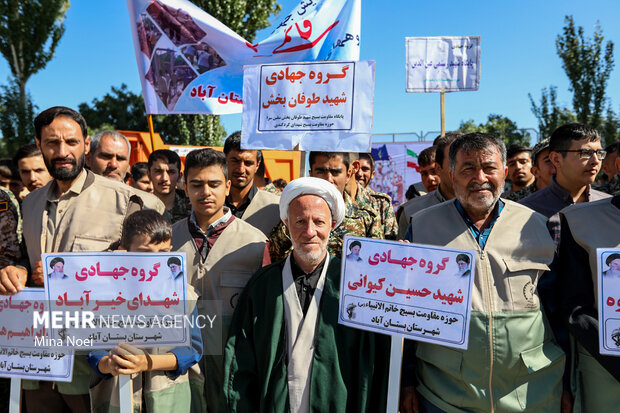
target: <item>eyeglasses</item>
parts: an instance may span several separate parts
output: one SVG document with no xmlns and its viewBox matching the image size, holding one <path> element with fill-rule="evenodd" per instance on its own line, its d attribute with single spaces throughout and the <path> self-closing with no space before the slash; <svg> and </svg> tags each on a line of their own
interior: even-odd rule
<svg viewBox="0 0 620 413">
<path fill-rule="evenodd" d="M 579 158 L 582 160 L 589 160 L 595 154 L 596 154 L 598 159 L 600 160 L 604 160 L 606 156 L 607 152 L 604 150 L 581 149 L 576 149 L 578 150 L 560 150 L 557 152 L 573 152 L 578 153 Z"/>
</svg>

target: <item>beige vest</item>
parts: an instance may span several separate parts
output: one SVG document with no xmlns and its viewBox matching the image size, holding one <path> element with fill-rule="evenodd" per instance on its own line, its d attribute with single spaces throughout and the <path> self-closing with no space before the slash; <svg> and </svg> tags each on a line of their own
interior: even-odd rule
<svg viewBox="0 0 620 413">
<path fill-rule="evenodd" d="M 87 177 L 83 188 L 79 195 L 74 199 L 63 214 L 59 215 L 56 227 L 56 235 L 54 244 L 45 246 L 47 226 L 47 214 L 46 207 L 48 191 L 52 190 L 52 181 L 39 190 L 33 192 L 24 199 L 22 207 L 24 218 L 23 232 L 32 268 L 41 258 L 41 252 L 74 252 L 103 251 L 107 249 L 110 244 L 120 239 L 123 221 L 125 217 L 130 197 L 136 193 L 130 186 L 104 178 L 87 171 Z"/>
<path fill-rule="evenodd" d="M 402 207 L 402 212 L 399 218 L 399 226 L 398 239 L 404 239 L 408 227 L 411 221 L 411 217 L 416 213 L 431 206 L 433 206 L 445 201 L 445 200 L 438 190 L 436 190 L 422 196 L 414 198 L 406 202 Z"/>
<path fill-rule="evenodd" d="M 280 197 L 274 194 L 259 190 L 253 198 L 251 202 L 245 211 L 241 219 L 263 232 L 266 238 L 269 236 L 272 230 L 280 221 L 279 208 Z"/>
<path fill-rule="evenodd" d="M 417 243 L 444 246 L 450 248 L 473 250 L 478 251 L 476 258 L 476 270 L 472 300 L 472 311 L 489 312 L 525 311 L 538 309 L 540 304 L 536 287 L 540 276 L 548 269 L 554 254 L 554 244 L 546 228 L 544 217 L 528 208 L 513 202 L 506 200 L 504 208 L 492 229 L 483 251 L 456 208 L 454 201 L 448 201 L 421 211 L 412 217 L 413 235 L 413 242 Z"/>
<path fill-rule="evenodd" d="M 156 196 L 154 194 L 131 187 L 135 195 L 137 195 L 141 198 L 146 209 L 151 209 L 155 210 L 161 214 L 163 214 L 165 210 L 165 206 L 161 200 Z"/>
<path fill-rule="evenodd" d="M 597 201 L 586 203 L 576 204 L 563 210 L 560 214 L 564 216 L 570 228 L 571 233 L 575 241 L 588 253 L 592 279 L 595 295 L 595 299 L 594 303 L 598 303 L 598 287 L 597 255 L 596 248 L 616 248 L 620 247 L 620 209 L 615 206 L 611 203 L 612 197 Z"/>
<path fill-rule="evenodd" d="M 239 295 L 249 279 L 262 265 L 262 259 L 266 240 L 264 234 L 249 224 L 239 219 L 234 219 L 222 233 L 214 244 L 206 259 L 203 263 L 188 228 L 187 218 L 173 224 L 173 238 L 172 242 L 174 251 L 186 252 L 187 262 L 187 282 L 196 289 L 202 300 L 223 300 L 222 316 L 232 316 L 233 310 Z"/>
<path fill-rule="evenodd" d="M 234 219 L 224 230 L 214 244 L 203 264 L 188 227 L 188 217 L 173 224 L 173 250 L 187 253 L 187 282 L 196 289 L 201 298 L 198 304 L 199 315 L 212 315 L 215 311 L 221 322 L 221 332 L 208 328 L 202 329 L 204 355 L 201 364 L 205 373 L 205 390 L 208 410 L 216 412 L 223 389 L 224 366 L 223 353 L 234 309 L 241 293 L 249 279 L 261 266 L 266 241 L 263 233 L 249 224 L 239 219 Z M 212 300 L 221 300 L 221 309 L 217 312 L 217 306 Z"/>
</svg>

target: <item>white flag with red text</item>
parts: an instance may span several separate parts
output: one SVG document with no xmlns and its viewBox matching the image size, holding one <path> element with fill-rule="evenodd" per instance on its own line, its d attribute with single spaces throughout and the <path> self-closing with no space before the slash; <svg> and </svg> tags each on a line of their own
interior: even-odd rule
<svg viewBox="0 0 620 413">
<path fill-rule="evenodd" d="M 253 44 L 246 41 L 223 24 L 187 0 L 127 0 L 135 48 L 147 114 L 225 114 L 242 112 L 243 65 L 324 60 L 359 60 L 361 0 L 302 0 L 290 13 L 282 15 L 273 27 L 273 32 L 265 39 Z"/>
</svg>

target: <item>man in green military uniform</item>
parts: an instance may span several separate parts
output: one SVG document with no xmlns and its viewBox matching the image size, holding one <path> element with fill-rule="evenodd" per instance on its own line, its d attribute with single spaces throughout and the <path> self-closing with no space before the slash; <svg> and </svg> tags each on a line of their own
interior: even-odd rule
<svg viewBox="0 0 620 413">
<path fill-rule="evenodd" d="M 348 153 L 332 152 L 311 152 L 309 156 L 310 170 L 310 176 L 323 179 L 335 185 L 343 197 L 345 205 L 345 216 L 342 223 L 331 232 L 327 246 L 329 253 L 341 257 L 344 235 L 353 235 L 371 238 L 383 239 L 383 229 L 378 218 L 378 214 L 366 203 L 356 205 L 349 194 L 345 190 L 346 183 L 352 178 Z M 291 250 L 292 244 L 284 224 L 280 222 L 271 233 L 269 239 L 269 251 L 272 262 L 285 258 Z"/>
<path fill-rule="evenodd" d="M 17 265 L 20 262 L 22 254 L 21 255 L 20 245 L 22 237 L 22 223 L 19 205 L 17 200 L 11 191 L 0 186 L 0 232 L 1 236 L 0 241 L 0 268 Z"/>
<path fill-rule="evenodd" d="M 373 171 L 371 175 L 374 175 L 374 163 L 370 154 L 364 153 L 359 154 L 355 153 L 350 153 L 352 173 L 352 178 L 348 180 L 345 190 L 357 204 L 362 206 L 366 209 L 370 209 L 374 211 L 380 219 L 380 224 L 383 230 L 383 238 L 388 239 L 395 240 L 397 236 L 398 228 L 392 204 L 392 200 L 390 196 L 381 192 L 374 190 L 368 186 L 367 173 L 360 174 L 362 167 L 362 161 L 366 164 L 370 161 Z M 361 175 L 362 179 L 358 179 Z"/>
<path fill-rule="evenodd" d="M 338 323 L 338 311 L 340 276 L 340 259 L 327 254 L 327 244 L 330 231 L 344 219 L 344 202 L 337 188 L 322 179 L 306 177 L 294 180 L 284 189 L 280 204 L 280 218 L 285 222 L 293 244 L 293 251 L 286 259 L 262 268 L 252 276 L 240 298 L 234 313 L 225 352 L 224 403 L 219 410 L 223 412 L 271 412 L 275 413 L 346 412 L 357 413 L 385 411 L 387 388 L 387 362 L 389 355 L 389 337 L 344 326 Z"/>
</svg>

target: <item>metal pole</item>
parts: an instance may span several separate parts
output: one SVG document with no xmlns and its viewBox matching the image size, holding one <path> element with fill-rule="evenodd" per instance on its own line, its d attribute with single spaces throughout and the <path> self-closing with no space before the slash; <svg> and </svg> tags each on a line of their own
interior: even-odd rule
<svg viewBox="0 0 620 413">
<path fill-rule="evenodd" d="M 445 92 L 442 90 L 440 93 L 440 98 L 441 128 L 441 137 L 445 136 Z"/>
<path fill-rule="evenodd" d="M 150 137 L 151 141 L 151 152 L 155 151 L 154 132 L 154 128 L 153 126 L 152 115 L 150 114 L 147 115 L 147 120 L 149 128 Z"/>
<path fill-rule="evenodd" d="M 400 386 L 401 370 L 403 347 L 403 338 L 398 336 L 391 336 L 391 346 L 389 366 L 388 391 L 388 396 L 386 409 L 386 413 L 397 413 L 399 410 L 399 394 Z"/>
</svg>

